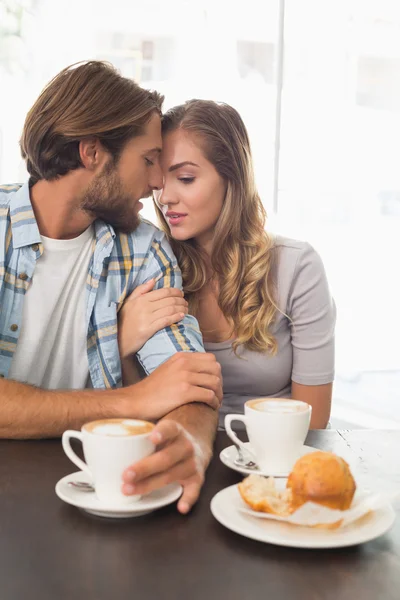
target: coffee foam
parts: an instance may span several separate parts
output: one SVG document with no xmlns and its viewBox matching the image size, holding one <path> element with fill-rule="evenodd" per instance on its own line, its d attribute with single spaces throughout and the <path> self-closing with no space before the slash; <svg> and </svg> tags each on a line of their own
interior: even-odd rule
<svg viewBox="0 0 400 600">
<path fill-rule="evenodd" d="M 262 412 L 280 414 L 290 414 L 308 411 L 308 405 L 304 402 L 288 399 L 266 399 L 262 398 L 248 402 L 247 405 L 254 410 Z"/>
<path fill-rule="evenodd" d="M 152 423 L 145 421 L 130 419 L 105 419 L 88 423 L 84 427 L 85 430 L 93 434 L 98 435 L 115 437 L 119 437 L 148 434 L 154 429 L 154 425 Z"/>
</svg>

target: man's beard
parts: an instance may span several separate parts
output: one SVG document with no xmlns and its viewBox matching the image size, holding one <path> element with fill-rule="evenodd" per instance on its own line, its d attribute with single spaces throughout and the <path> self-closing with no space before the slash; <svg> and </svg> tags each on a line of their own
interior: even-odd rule
<svg viewBox="0 0 400 600">
<path fill-rule="evenodd" d="M 112 226 L 118 231 L 125 233 L 131 233 L 138 227 L 140 220 L 138 214 L 134 209 L 132 198 L 124 192 L 122 183 L 117 171 L 115 162 L 111 159 L 105 166 L 103 170 L 91 183 L 85 193 L 82 200 L 81 208 Z"/>
</svg>

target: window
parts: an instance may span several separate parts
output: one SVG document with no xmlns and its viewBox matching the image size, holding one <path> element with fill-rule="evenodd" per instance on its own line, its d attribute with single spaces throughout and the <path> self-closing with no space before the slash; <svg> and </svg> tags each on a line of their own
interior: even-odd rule
<svg viewBox="0 0 400 600">
<path fill-rule="evenodd" d="M 400 4 L 395 1 L 342 1 L 322 3 L 317 0 L 287 0 L 285 18 L 285 65 L 282 95 L 282 111 L 278 208 L 276 227 L 292 236 L 308 239 L 322 253 L 338 309 L 337 336 L 337 362 L 333 414 L 337 418 L 366 427 L 400 427 L 400 353 L 398 349 L 400 326 L 395 309 L 400 299 L 400 286 L 397 274 L 400 251 L 400 180 L 399 157 L 400 121 Z"/>
<path fill-rule="evenodd" d="M 86 58 L 107 59 L 144 86 L 157 89 L 166 96 L 165 108 L 195 97 L 226 101 L 238 109 L 246 123 L 252 143 L 258 187 L 270 217 L 269 227 L 286 235 L 310 240 L 323 257 L 338 310 L 337 337 L 337 375 L 334 394 L 333 424 L 400 427 L 400 323 L 397 313 L 400 297 L 398 258 L 400 254 L 400 3 L 396 0 L 338 0 L 329 3 L 318 0 L 197 0 L 149 0 L 139 3 L 99 0 L 0 0 L 0 180 L 8 183 L 25 179 L 25 170 L 19 154 L 18 142 L 25 114 L 45 83 L 64 66 Z M 144 217 L 155 219 L 150 202 L 145 203 Z"/>
</svg>

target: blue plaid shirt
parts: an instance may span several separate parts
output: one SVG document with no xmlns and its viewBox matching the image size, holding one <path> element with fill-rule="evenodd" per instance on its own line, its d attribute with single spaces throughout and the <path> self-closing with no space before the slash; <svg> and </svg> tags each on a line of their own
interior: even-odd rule
<svg viewBox="0 0 400 600">
<path fill-rule="evenodd" d="M 98 219 L 94 224 L 95 234 L 86 285 L 86 307 L 87 353 L 92 386 L 96 388 L 113 388 L 121 386 L 122 380 L 117 334 L 117 314 L 124 301 L 137 286 L 154 277 L 157 281 L 154 289 L 165 287 L 182 287 L 181 273 L 165 234 L 144 220 L 132 234 L 116 233 L 113 228 Z M 24 296 L 28 290 L 33 277 L 36 263 L 43 253 L 43 245 L 30 200 L 28 183 L 0 187 L 0 376 L 7 377 L 17 343 L 22 320 Z M 178 351 L 204 351 L 198 323 L 194 317 L 186 316 L 180 323 L 159 331 L 140 349 L 137 356 L 146 373 L 150 373 L 158 366 Z"/>
</svg>

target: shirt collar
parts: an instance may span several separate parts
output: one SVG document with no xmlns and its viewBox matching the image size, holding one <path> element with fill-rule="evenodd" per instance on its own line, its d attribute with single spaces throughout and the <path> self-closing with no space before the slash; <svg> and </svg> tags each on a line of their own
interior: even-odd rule
<svg viewBox="0 0 400 600">
<path fill-rule="evenodd" d="M 41 237 L 30 199 L 29 186 L 27 181 L 13 195 L 10 202 L 10 214 L 13 242 L 13 248 L 19 248 L 37 243 L 41 243 Z M 95 221 L 96 246 L 100 248 L 106 248 L 113 244 L 114 239 L 116 235 L 113 227 L 99 219 Z"/>
<path fill-rule="evenodd" d="M 13 242 L 13 248 L 19 248 L 42 242 L 30 199 L 29 186 L 27 181 L 18 191 L 13 194 L 10 203 L 10 214 Z"/>
</svg>

